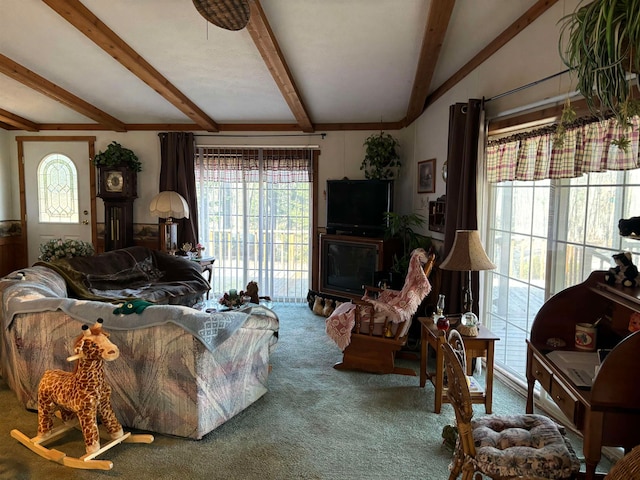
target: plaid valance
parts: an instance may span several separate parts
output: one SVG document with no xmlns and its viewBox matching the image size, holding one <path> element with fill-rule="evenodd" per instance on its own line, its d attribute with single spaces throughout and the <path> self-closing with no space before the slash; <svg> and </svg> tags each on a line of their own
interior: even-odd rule
<svg viewBox="0 0 640 480">
<path fill-rule="evenodd" d="M 200 172 L 201 178 L 205 178 L 215 181 L 238 182 L 257 182 L 262 176 L 271 183 L 313 182 L 313 149 L 305 148 L 269 148 L 201 147 L 196 149 L 195 161 L 196 169 Z"/>
<path fill-rule="evenodd" d="M 586 124 L 568 128 L 562 145 L 554 146 L 554 131 L 548 128 L 540 129 L 539 134 L 528 134 L 489 142 L 486 149 L 487 181 L 491 183 L 516 180 L 528 181 L 577 177 L 585 173 L 612 170 L 628 170 L 638 168 L 640 164 L 639 160 L 640 118 L 636 116 L 630 120 L 631 128 L 622 128 L 615 118 L 590 122 Z M 625 151 L 612 142 L 624 136 L 630 140 Z"/>
</svg>

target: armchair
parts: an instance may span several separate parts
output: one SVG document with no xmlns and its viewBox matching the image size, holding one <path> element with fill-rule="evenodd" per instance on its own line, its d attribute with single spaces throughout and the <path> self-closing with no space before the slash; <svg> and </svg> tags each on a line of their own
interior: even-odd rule
<svg viewBox="0 0 640 480">
<path fill-rule="evenodd" d="M 366 286 L 364 295 L 361 300 L 356 300 L 340 305 L 326 321 L 326 332 L 343 351 L 343 360 L 333 367 L 340 370 L 360 370 L 379 374 L 393 373 L 409 375 L 417 375 L 412 369 L 395 367 L 395 355 L 406 343 L 409 330 L 413 317 L 423 299 L 430 293 L 431 287 L 428 277 L 435 262 L 435 255 L 426 253 L 422 248 L 412 251 L 408 272 L 402 290 L 382 289 Z"/>
<path fill-rule="evenodd" d="M 529 479 L 533 480 L 550 479 L 575 479 L 580 467 L 580 463 L 569 441 L 564 434 L 563 428 L 546 416 L 533 414 L 511 415 L 486 415 L 473 419 L 473 408 L 467 379 L 464 366 L 465 352 L 464 343 L 457 331 L 453 330 L 450 335 L 449 343 L 442 343 L 448 385 L 447 394 L 454 409 L 459 436 L 450 470 L 449 480 L 456 480 L 462 471 L 462 480 L 471 480 L 476 473 L 476 478 L 480 478 L 480 474 L 493 479 Z"/>
</svg>

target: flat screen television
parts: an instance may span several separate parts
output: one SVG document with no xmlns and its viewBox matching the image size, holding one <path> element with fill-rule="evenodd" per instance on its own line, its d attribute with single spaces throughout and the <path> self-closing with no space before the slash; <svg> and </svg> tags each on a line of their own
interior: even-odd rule
<svg viewBox="0 0 640 480">
<path fill-rule="evenodd" d="M 385 212 L 393 212 L 393 180 L 327 180 L 327 232 L 332 233 L 341 233 L 364 236 L 382 236 L 386 227 Z"/>
</svg>

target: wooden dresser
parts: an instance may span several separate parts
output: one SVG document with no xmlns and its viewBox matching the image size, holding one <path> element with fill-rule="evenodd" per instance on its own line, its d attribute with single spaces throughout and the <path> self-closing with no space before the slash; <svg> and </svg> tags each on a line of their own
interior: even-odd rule
<svg viewBox="0 0 640 480">
<path fill-rule="evenodd" d="M 584 436 L 583 449 L 586 465 L 586 478 L 590 480 L 596 478 L 595 469 L 601 457 L 601 446 L 619 446 L 628 451 L 640 442 L 640 331 L 632 334 L 628 331 L 629 317 L 634 312 L 640 312 L 640 288 L 624 288 L 620 286 L 608 286 L 603 281 L 605 271 L 594 271 L 584 283 L 565 289 L 548 300 L 539 311 L 533 323 L 527 350 L 527 371 L 528 391 L 526 413 L 533 413 L 534 387 L 536 380 Z M 579 387 L 546 355 L 554 349 L 546 343 L 551 337 L 566 341 L 566 347 L 556 349 L 574 350 L 575 326 L 578 322 L 593 323 L 601 318 L 597 328 L 597 348 L 608 348 L 613 349 L 602 363 L 591 387 Z"/>
</svg>

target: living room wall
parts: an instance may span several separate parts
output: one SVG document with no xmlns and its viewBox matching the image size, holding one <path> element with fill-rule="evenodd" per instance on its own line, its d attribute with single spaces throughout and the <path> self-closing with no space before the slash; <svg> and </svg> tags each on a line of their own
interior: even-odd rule
<svg viewBox="0 0 640 480">
<path fill-rule="evenodd" d="M 323 193 L 326 180 L 347 177 L 355 179 L 364 178 L 364 173 L 359 169 L 364 155 L 364 140 L 375 131 L 337 131 L 327 133 L 324 139 L 319 135 L 308 136 L 303 134 L 292 136 L 275 133 L 271 136 L 265 137 L 262 131 L 252 138 L 252 131 L 219 136 L 196 132 L 197 145 L 245 145 L 268 146 L 288 145 L 317 146 L 320 150 L 318 183 L 321 200 L 319 207 L 319 226 L 325 226 L 326 217 Z M 154 223 L 158 221 L 148 213 L 148 205 L 154 195 L 158 193 L 158 186 L 160 170 L 160 146 L 157 132 L 130 132 L 124 133 L 102 132 L 64 131 L 59 136 L 80 135 L 96 135 L 96 152 L 104 150 L 110 142 L 116 141 L 136 152 L 144 168 L 138 178 L 138 197 L 134 204 L 134 217 L 137 223 Z M 0 182 L 3 204 L 0 208 L 0 221 L 4 219 L 20 219 L 17 167 L 17 151 L 16 136 L 24 136 L 25 132 L 10 132 L 0 131 Z M 405 132 L 392 131 L 401 143 L 400 153 L 404 163 L 413 158 L 412 145 L 404 145 Z M 103 221 L 104 213 L 101 200 L 97 201 L 97 222 Z M 27 135 L 50 135 L 48 131 Z"/>
<path fill-rule="evenodd" d="M 347 177 L 356 179 L 364 177 L 364 173 L 359 169 L 364 155 L 364 140 L 376 131 L 331 131 L 323 138 L 319 135 L 287 135 L 275 133 L 271 136 L 265 136 L 265 132 L 256 132 L 256 136 L 251 137 L 252 132 L 240 132 L 227 135 L 206 134 L 202 132 L 196 132 L 197 145 L 242 145 L 273 146 L 292 145 L 317 146 L 320 150 L 318 174 L 319 200 L 318 226 L 323 228 L 326 224 L 326 213 L 324 192 L 326 180 Z M 157 218 L 150 215 L 148 208 L 150 201 L 158 192 L 160 169 L 160 146 L 157 132 L 129 132 L 125 133 L 107 132 L 66 131 L 55 134 L 61 136 L 78 135 L 83 136 L 96 135 L 96 152 L 104 150 L 110 142 L 115 141 L 134 151 L 142 163 L 143 170 L 138 176 L 138 197 L 134 203 L 134 222 L 139 223 L 157 223 Z M 2 204 L 0 208 L 0 223 L 20 219 L 20 212 L 17 149 L 16 136 L 34 135 L 51 136 L 50 132 L 31 133 L 18 131 L 0 131 L 0 189 L 2 193 Z M 406 131 L 392 131 L 401 143 L 400 153 L 404 164 L 409 163 L 413 156 L 412 136 L 407 138 Z M 398 182 L 396 205 L 399 211 L 410 204 L 411 198 L 402 186 L 405 182 L 409 182 L 410 166 L 408 171 Z M 104 222 L 104 210 L 102 200 L 97 199 L 97 223 Z M 0 266 L 0 274 L 7 271 Z"/>
<path fill-rule="evenodd" d="M 416 168 L 417 162 L 436 157 L 436 193 L 431 195 L 414 194 L 413 205 L 418 213 L 427 198 L 432 200 L 446 193 L 446 185 L 440 175 L 441 166 L 447 157 L 449 106 L 459 102 L 467 102 L 469 98 L 489 99 L 493 97 L 566 70 L 558 54 L 559 19 L 574 10 L 578 0 L 568 0 L 564 2 L 558 2 L 435 102 L 413 123 L 413 130 L 406 132 L 413 137 L 414 155 L 411 165 Z M 566 74 L 509 95 L 486 103 L 486 115 L 488 119 L 518 112 L 527 108 L 536 109 L 540 103 L 550 105 L 564 102 L 564 96 L 575 89 L 570 75 Z M 482 222 L 483 202 L 479 198 L 479 222 Z M 434 80 L 435 85 L 441 85 L 442 81 Z M 472 36 L 474 30 L 470 25 L 469 31 Z M 433 233 L 434 237 L 439 238 L 441 234 Z"/>
<path fill-rule="evenodd" d="M 403 166 L 401 175 L 396 184 L 396 210 L 401 213 L 416 212 L 426 217 L 428 202 L 446 194 L 446 185 L 439 173 L 447 155 L 449 106 L 457 102 L 465 102 L 470 98 L 489 98 L 565 70 L 558 54 L 557 41 L 559 34 L 558 19 L 573 10 L 579 0 L 567 0 L 556 4 L 426 109 L 425 113 L 404 130 L 392 132 L 400 141 Z M 319 136 L 286 136 L 276 133 L 272 136 L 246 137 L 252 132 L 234 132 L 233 136 L 205 135 L 198 137 L 198 144 L 233 145 L 316 145 L 321 149 L 318 183 L 320 187 L 318 226 L 325 226 L 326 216 L 323 192 L 326 178 L 363 178 L 363 172 L 359 169 L 364 153 L 363 141 L 374 131 L 329 131 L 324 139 Z M 157 190 L 160 156 L 157 132 L 59 132 L 60 135 L 97 135 L 96 151 L 103 150 L 111 141 L 116 140 L 137 153 L 143 164 L 143 173 L 139 178 L 139 196 L 134 205 L 134 218 L 137 223 L 155 223 L 156 219 L 149 215 L 147 205 Z M 26 133 L 0 130 L 0 221 L 20 218 L 15 136 Z M 573 90 L 569 75 L 564 75 L 486 104 L 488 118 L 563 95 Z M 430 194 L 418 194 L 416 176 L 418 161 L 436 158 L 435 178 L 437 192 Z M 433 78 L 433 85 L 440 85 L 455 72 L 443 72 L 443 78 Z M 98 200 L 97 222 L 103 221 L 102 201 Z M 477 26 L 470 26 L 468 42 L 473 42 Z M 440 233 L 424 231 L 436 238 L 442 238 Z M 483 43 L 478 40 L 478 51 Z M 41 132 L 34 135 L 52 134 Z M 482 198 L 479 209 L 482 213 Z"/>
</svg>

